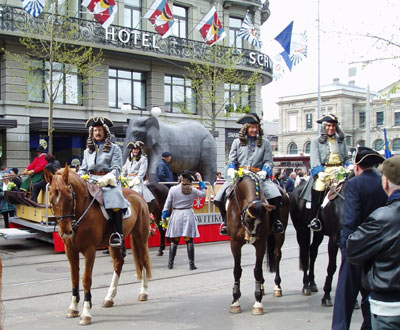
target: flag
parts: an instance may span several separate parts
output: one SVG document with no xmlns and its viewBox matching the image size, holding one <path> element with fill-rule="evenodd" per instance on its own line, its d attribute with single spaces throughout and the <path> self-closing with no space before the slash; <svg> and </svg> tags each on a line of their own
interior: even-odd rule
<svg viewBox="0 0 400 330">
<path fill-rule="evenodd" d="M 217 13 L 215 6 L 213 6 L 203 19 L 200 22 L 196 27 L 200 32 L 205 42 L 209 45 L 213 45 L 218 41 L 222 41 L 226 34 Z"/>
<path fill-rule="evenodd" d="M 172 30 L 171 28 L 174 23 L 174 17 L 167 0 L 155 0 L 151 7 L 147 12 L 144 17 L 148 19 L 154 27 L 157 32 L 164 38 L 168 37 L 171 34 Z"/>
<path fill-rule="evenodd" d="M 287 54 L 290 54 L 291 48 L 290 49 L 291 43 L 292 33 L 293 25 L 293 21 L 274 39 L 276 40 L 280 43 L 284 50 Z"/>
<path fill-rule="evenodd" d="M 115 0 L 83 0 L 81 5 L 85 7 L 94 15 L 94 19 L 102 25 L 106 29 L 112 22 L 117 12 L 117 5 Z"/>
<path fill-rule="evenodd" d="M 276 81 L 281 79 L 286 73 L 286 66 L 281 55 L 279 53 L 273 57 L 273 79 Z"/>
<path fill-rule="evenodd" d="M 385 150 L 385 158 L 387 159 L 392 157 L 392 155 L 389 145 L 389 141 L 388 143 L 386 128 L 384 128 L 384 136 L 385 148 L 384 146 Z"/>
<path fill-rule="evenodd" d="M 241 27 L 238 34 L 238 37 L 241 37 L 249 41 L 250 44 L 254 46 L 261 48 L 262 47 L 262 43 L 260 40 L 259 34 L 257 33 L 253 24 L 250 17 L 248 11 L 244 19 Z"/>
<path fill-rule="evenodd" d="M 21 0 L 23 9 L 33 16 L 36 17 L 40 16 L 46 4 L 46 0 Z"/>
</svg>

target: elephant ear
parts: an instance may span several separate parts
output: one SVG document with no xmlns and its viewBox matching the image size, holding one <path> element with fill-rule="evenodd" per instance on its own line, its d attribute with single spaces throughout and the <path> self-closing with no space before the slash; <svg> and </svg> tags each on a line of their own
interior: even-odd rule
<svg viewBox="0 0 400 330">
<path fill-rule="evenodd" d="M 160 139 L 160 127 L 157 118 L 153 117 L 149 117 L 145 122 L 147 130 L 147 134 L 146 138 L 147 142 L 147 146 L 151 149 Z"/>
</svg>

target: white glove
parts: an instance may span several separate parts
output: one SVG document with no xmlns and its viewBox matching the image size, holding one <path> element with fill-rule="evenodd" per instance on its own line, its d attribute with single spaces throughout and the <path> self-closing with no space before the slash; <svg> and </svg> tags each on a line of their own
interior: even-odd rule
<svg viewBox="0 0 400 330">
<path fill-rule="evenodd" d="M 323 172 L 319 172 L 317 176 L 318 176 L 318 179 L 321 179 L 319 180 L 324 181 L 328 175 L 328 174 L 322 171 Z"/>
<path fill-rule="evenodd" d="M 232 179 L 234 179 L 237 172 L 234 168 L 229 168 L 227 171 L 227 175 Z"/>
<path fill-rule="evenodd" d="M 115 176 L 110 172 L 103 176 L 97 183 L 100 187 L 104 187 L 108 185 L 115 186 L 117 186 L 117 184 Z"/>
<path fill-rule="evenodd" d="M 257 173 L 257 174 L 261 180 L 265 180 L 267 176 L 267 172 L 263 170 L 262 170 L 258 172 Z"/>
<path fill-rule="evenodd" d="M 130 179 L 128 185 L 130 187 L 132 187 L 139 184 L 140 183 L 140 179 L 138 177 L 134 177 Z"/>
</svg>

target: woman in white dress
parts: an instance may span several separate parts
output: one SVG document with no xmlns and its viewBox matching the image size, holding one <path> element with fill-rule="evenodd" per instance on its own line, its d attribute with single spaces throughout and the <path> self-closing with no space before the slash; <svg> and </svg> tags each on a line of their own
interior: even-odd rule
<svg viewBox="0 0 400 330">
<path fill-rule="evenodd" d="M 192 181 L 195 181 L 195 177 L 192 171 L 186 170 L 180 177 L 180 183 L 170 189 L 168 196 L 163 209 L 162 217 L 163 221 L 170 215 L 170 219 L 166 236 L 172 239 L 171 240 L 168 268 L 172 269 L 175 256 L 180 239 L 183 236 L 186 241 L 190 270 L 194 270 L 197 269 L 194 263 L 194 248 L 193 237 L 200 237 L 196 218 L 192 208 L 195 199 L 199 197 L 201 198 L 206 196 L 206 184 L 202 180 L 200 173 L 196 173 L 197 180 L 199 181 L 200 190 L 192 188 Z"/>
<path fill-rule="evenodd" d="M 145 177 L 147 171 L 148 163 L 147 157 L 142 154 L 142 148 L 144 143 L 140 141 L 130 142 L 127 146 L 128 149 L 132 149 L 129 153 L 128 158 L 124 165 L 122 169 L 122 176 L 128 177 L 128 183 L 129 187 L 142 195 L 147 203 L 151 202 L 155 198 L 151 192 L 144 183 Z"/>
</svg>

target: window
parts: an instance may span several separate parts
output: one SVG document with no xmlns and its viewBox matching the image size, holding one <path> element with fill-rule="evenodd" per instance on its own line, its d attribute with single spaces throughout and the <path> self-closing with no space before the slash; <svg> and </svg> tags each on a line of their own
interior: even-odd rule
<svg viewBox="0 0 400 330">
<path fill-rule="evenodd" d="M 377 139 L 374 143 L 374 149 L 377 151 L 383 150 L 384 144 L 384 143 L 383 139 Z"/>
<path fill-rule="evenodd" d="M 297 131 L 297 115 L 295 114 L 291 114 L 293 115 L 289 115 L 289 131 Z"/>
<path fill-rule="evenodd" d="M 364 147 L 365 145 L 365 140 L 358 140 L 356 144 L 357 147 L 361 147 L 360 146 Z"/>
<path fill-rule="evenodd" d="M 365 111 L 360 111 L 359 114 L 359 128 L 365 128 L 366 115 Z"/>
<path fill-rule="evenodd" d="M 229 47 L 242 48 L 243 46 L 243 39 L 242 37 L 238 37 L 238 34 L 242 24 L 242 20 L 243 19 L 230 17 L 229 20 Z"/>
<path fill-rule="evenodd" d="M 398 111 L 394 113 L 394 126 L 400 126 L 400 111 Z"/>
<path fill-rule="evenodd" d="M 311 142 L 310 143 L 309 141 L 305 143 L 304 147 L 304 151 L 306 154 L 310 154 Z"/>
<path fill-rule="evenodd" d="M 293 142 L 289 144 L 288 149 L 288 153 L 291 154 L 297 154 L 298 152 L 298 148 L 296 143 Z"/>
<path fill-rule="evenodd" d="M 141 0 L 125 0 L 124 5 L 124 26 L 130 28 L 136 29 L 140 29 L 142 28 L 141 23 Z"/>
<path fill-rule="evenodd" d="M 238 110 L 245 111 L 249 104 L 249 92 L 248 85 L 232 84 L 227 83 L 223 85 L 225 90 L 224 94 L 224 98 L 225 108 L 227 112 L 233 112 Z"/>
<path fill-rule="evenodd" d="M 82 86 L 81 81 L 78 75 L 76 66 L 69 64 L 65 64 L 53 62 L 53 80 L 52 78 L 53 92 L 55 98 L 54 102 L 58 104 L 80 104 L 82 95 Z M 46 89 L 50 87 L 50 66 L 49 62 L 41 60 L 32 60 L 28 81 L 29 93 L 29 100 L 37 102 L 49 102 L 49 96 Z"/>
<path fill-rule="evenodd" d="M 141 109 L 146 108 L 146 103 L 145 99 L 146 95 L 146 86 L 145 73 L 137 72 L 128 70 L 114 69 L 109 69 L 109 107 L 120 108 L 124 104 L 130 104 Z"/>
<path fill-rule="evenodd" d="M 195 95 L 192 90 L 191 81 L 187 79 L 181 77 L 169 76 L 166 75 L 164 79 L 164 92 L 165 104 L 167 107 L 167 112 L 173 112 L 175 113 L 186 112 L 194 114 L 196 113 L 196 100 Z"/>
<path fill-rule="evenodd" d="M 392 144 L 392 151 L 400 151 L 400 139 L 396 138 L 398 139 L 393 139 Z"/>
<path fill-rule="evenodd" d="M 376 120 L 377 126 L 383 126 L 384 124 L 384 112 L 382 111 L 380 111 L 376 113 Z"/>
<path fill-rule="evenodd" d="M 312 113 L 308 113 L 310 114 L 306 114 L 306 129 L 312 129 L 313 127 L 312 117 Z"/>
<path fill-rule="evenodd" d="M 187 34 L 188 34 L 187 30 L 188 22 L 188 12 L 187 8 L 181 6 L 173 5 L 172 11 L 174 16 L 175 22 L 172 26 L 172 33 L 177 36 L 181 38 L 187 38 Z"/>
</svg>

